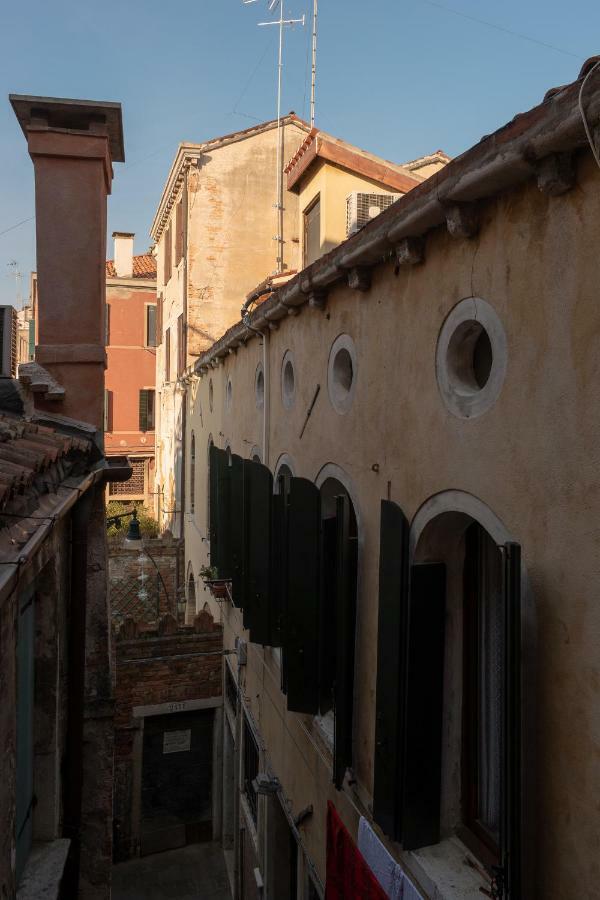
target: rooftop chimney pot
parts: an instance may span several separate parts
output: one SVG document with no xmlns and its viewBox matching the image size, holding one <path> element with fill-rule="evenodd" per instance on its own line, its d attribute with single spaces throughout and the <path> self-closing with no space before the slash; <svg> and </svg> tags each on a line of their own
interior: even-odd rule
<svg viewBox="0 0 600 900">
<path fill-rule="evenodd" d="M 114 264 L 116 272 L 116 276 L 120 278 L 131 278 L 133 275 L 133 255 L 134 233 L 118 232 L 113 232 L 114 246 Z"/>
</svg>

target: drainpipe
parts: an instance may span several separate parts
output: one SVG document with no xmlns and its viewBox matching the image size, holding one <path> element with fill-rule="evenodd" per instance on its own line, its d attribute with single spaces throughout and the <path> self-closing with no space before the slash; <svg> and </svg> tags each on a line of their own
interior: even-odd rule
<svg viewBox="0 0 600 900">
<path fill-rule="evenodd" d="M 83 745 L 85 678 L 88 541 L 89 521 L 95 492 L 93 488 L 84 494 L 73 507 L 71 522 L 71 549 L 69 617 L 68 677 L 66 756 L 63 774 L 63 835 L 72 840 L 72 847 L 65 877 L 69 883 L 68 896 L 77 896 L 79 880 L 81 816 L 83 776 Z"/>
<path fill-rule="evenodd" d="M 183 264 L 183 326 L 182 330 L 183 348 L 181 352 L 184 364 L 184 372 L 187 366 L 188 305 L 188 180 L 189 168 L 186 166 L 182 192 L 182 221 L 183 227 L 182 242 Z M 184 523 L 186 500 L 186 434 L 187 412 L 187 382 L 182 379 L 182 415 L 181 426 L 182 444 L 181 449 L 180 498 L 180 538 L 184 539 Z M 174 613 L 177 617 L 177 603 Z M 174 594 L 177 596 L 177 589 Z"/>
</svg>

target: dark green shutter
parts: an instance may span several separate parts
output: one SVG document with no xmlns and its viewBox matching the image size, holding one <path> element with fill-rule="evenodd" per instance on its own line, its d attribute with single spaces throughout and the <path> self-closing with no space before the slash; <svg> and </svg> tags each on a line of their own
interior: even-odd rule
<svg viewBox="0 0 600 900">
<path fill-rule="evenodd" d="M 139 392 L 139 427 L 140 431 L 144 432 L 148 430 L 148 391 L 142 388 Z"/>
<path fill-rule="evenodd" d="M 401 832 L 404 850 L 411 850 L 439 842 L 440 820 L 444 647 L 445 639 L 445 565 L 438 563 L 416 564 L 411 568 L 408 625 L 408 660 L 406 690 L 406 714 L 403 801 Z"/>
<path fill-rule="evenodd" d="M 312 482 L 301 478 L 291 478 L 287 498 L 287 552 L 285 633 L 284 637 L 285 679 L 287 683 L 287 706 L 290 711 L 316 714 L 318 710 L 318 680 L 319 570 L 320 518 L 320 498 L 318 489 Z"/>
<path fill-rule="evenodd" d="M 219 505 L 220 501 L 219 496 L 220 470 L 225 453 L 211 443 L 209 453 L 209 464 L 210 468 L 209 479 L 209 488 L 210 494 L 209 498 L 210 508 L 210 559 L 211 567 L 215 567 L 218 571 L 220 567 L 220 548 L 221 536 L 219 533 Z"/>
<path fill-rule="evenodd" d="M 270 646 L 281 647 L 283 630 L 283 618 L 285 598 L 284 592 L 285 588 L 284 576 L 286 564 L 285 550 L 286 546 L 286 524 L 283 492 L 284 488 L 280 484 L 279 493 L 273 495 L 271 513 L 271 549 L 270 600 Z"/>
<path fill-rule="evenodd" d="M 336 556 L 336 662 L 334 696 L 335 710 L 334 737 L 334 783 L 338 791 L 342 786 L 346 768 L 352 765 L 352 739 L 354 663 L 356 609 L 357 538 L 350 536 L 350 509 L 348 496 L 344 494 L 336 498 L 337 549 Z"/>
<path fill-rule="evenodd" d="M 218 542 L 218 567 L 219 577 L 223 579 L 231 579 L 232 575 L 231 506 L 231 457 L 229 451 L 219 451 L 218 481 L 217 528 L 219 537 Z"/>
<path fill-rule="evenodd" d="M 270 639 L 270 572 L 271 504 L 273 493 L 273 482 L 271 471 L 265 466 L 248 460 L 244 467 L 245 501 L 247 513 L 246 568 L 245 603 L 244 610 L 244 626 L 250 630 L 250 638 L 253 643 L 268 644 Z"/>
<path fill-rule="evenodd" d="M 515 543 L 508 543 L 503 547 L 504 567 L 505 632 L 504 663 L 505 678 L 504 691 L 504 747 L 503 796 L 502 861 L 504 888 L 507 900 L 523 900 L 521 844 L 522 839 L 521 824 L 521 678 L 521 547 Z"/>
<path fill-rule="evenodd" d="M 379 592 L 376 707 L 373 816 L 386 835 L 397 840 L 400 835 L 400 807 L 402 791 L 404 710 L 406 658 L 406 622 L 408 611 L 408 573 L 409 569 L 408 546 L 408 522 L 401 508 L 391 501 L 382 500 L 380 515 Z"/>
<path fill-rule="evenodd" d="M 246 522 L 245 515 L 244 492 L 244 468 L 245 462 L 240 456 L 232 455 L 230 473 L 231 478 L 230 491 L 230 516 L 231 562 L 232 592 L 232 599 L 235 606 L 244 607 L 245 573 Z"/>
<path fill-rule="evenodd" d="M 320 640 L 319 683 L 319 712 L 324 713 L 335 708 L 335 699 L 334 692 L 336 675 L 337 637 L 337 606 L 336 602 L 338 570 L 337 558 L 338 552 L 338 518 L 334 515 L 321 519 L 320 611 L 320 624 L 319 628 Z"/>
</svg>

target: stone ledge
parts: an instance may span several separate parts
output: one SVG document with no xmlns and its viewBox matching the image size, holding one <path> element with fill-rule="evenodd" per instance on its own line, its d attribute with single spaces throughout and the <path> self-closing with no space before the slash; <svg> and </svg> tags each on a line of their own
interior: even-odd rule
<svg viewBox="0 0 600 900">
<path fill-rule="evenodd" d="M 34 843 L 27 861 L 16 896 L 17 900 L 58 900 L 60 893 L 60 888 L 71 842 L 67 839 L 59 839 L 54 841 Z"/>
</svg>

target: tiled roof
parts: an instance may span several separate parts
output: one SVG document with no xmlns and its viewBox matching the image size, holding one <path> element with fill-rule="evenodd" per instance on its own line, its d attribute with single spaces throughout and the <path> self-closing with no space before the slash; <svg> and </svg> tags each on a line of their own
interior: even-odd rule
<svg viewBox="0 0 600 900">
<path fill-rule="evenodd" d="M 26 516 L 29 511 L 29 502 L 56 489 L 73 471 L 83 458 L 89 457 L 92 447 L 92 441 L 86 438 L 63 433 L 53 428 L 45 426 L 19 416 L 0 411 L 0 523 L 4 514 L 9 509 Z"/>
<path fill-rule="evenodd" d="M 133 256 L 133 278 L 154 279 L 157 273 L 156 260 L 149 252 L 145 254 L 137 255 Z M 106 261 L 106 275 L 110 278 L 116 278 L 117 276 L 113 260 Z"/>
</svg>

